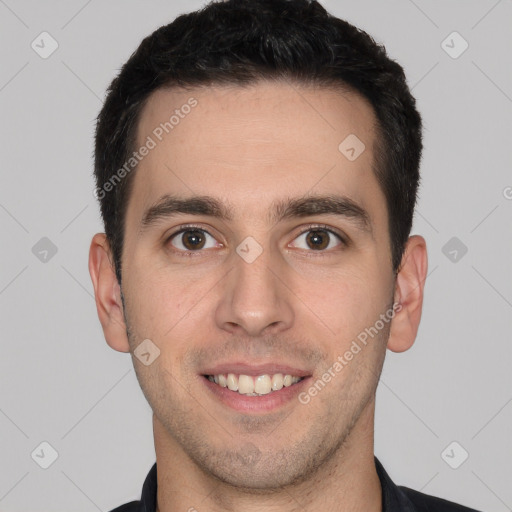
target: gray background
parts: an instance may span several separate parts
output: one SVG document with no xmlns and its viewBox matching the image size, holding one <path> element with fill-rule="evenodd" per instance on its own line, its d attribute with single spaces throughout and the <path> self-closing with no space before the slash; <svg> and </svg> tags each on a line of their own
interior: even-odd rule
<svg viewBox="0 0 512 512">
<path fill-rule="evenodd" d="M 150 410 L 137 383 L 129 354 L 116 353 L 105 344 L 96 312 L 87 264 L 90 239 L 102 227 L 93 193 L 92 158 L 94 120 L 108 84 L 144 36 L 181 13 L 203 6 L 203 1 L 82 0 L 54 1 L 0 0 L 0 128 L 1 152 L 0 225 L 2 237 L 0 276 L 0 308 L 2 332 L 0 371 L 0 511 L 105 511 L 139 496 L 144 477 L 154 461 Z M 512 2 L 508 0 L 455 1 L 397 0 L 384 1 L 324 0 L 325 8 L 370 32 L 404 67 L 425 122 L 425 143 L 420 198 L 413 231 L 426 237 L 429 250 L 429 269 L 422 322 L 415 346 L 404 354 L 388 353 L 377 397 L 375 452 L 395 482 L 487 511 L 512 511 L 512 380 L 510 368 L 512 349 L 512 259 L 512 176 L 511 167 L 512 75 Z M 30 46 L 46 30 L 60 45 L 53 55 L 44 60 Z M 30 455 L 51 456 L 39 445 L 45 440 L 58 452 L 58 459 L 47 469 L 42 469 Z M 457 470 L 447 465 L 461 463 L 461 449 L 444 451 L 455 440 L 470 456 Z M 45 236 L 58 248 L 44 257 L 38 243 Z M 456 30 L 470 45 L 457 59 L 452 57 L 462 49 L 462 39 L 445 38 Z"/>
</svg>

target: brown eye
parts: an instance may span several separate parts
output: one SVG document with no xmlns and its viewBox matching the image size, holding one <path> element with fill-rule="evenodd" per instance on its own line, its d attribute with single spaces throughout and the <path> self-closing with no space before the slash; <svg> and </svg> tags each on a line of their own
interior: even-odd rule
<svg viewBox="0 0 512 512">
<path fill-rule="evenodd" d="M 311 249 L 315 251 L 323 251 L 326 249 L 330 249 L 342 243 L 341 237 L 335 233 L 329 230 L 316 228 L 314 228 L 304 232 L 295 239 L 294 246 L 303 249 Z"/>
<path fill-rule="evenodd" d="M 324 249 L 329 245 L 330 235 L 324 230 L 314 230 L 316 231 L 311 231 L 307 234 L 306 239 L 307 244 L 313 249 L 317 250 Z"/>
<path fill-rule="evenodd" d="M 185 229 L 171 236 L 170 242 L 174 247 L 182 251 L 197 251 L 206 248 L 215 247 L 215 239 L 204 230 L 196 229 Z M 208 240 L 209 237 L 211 241 Z"/>
</svg>

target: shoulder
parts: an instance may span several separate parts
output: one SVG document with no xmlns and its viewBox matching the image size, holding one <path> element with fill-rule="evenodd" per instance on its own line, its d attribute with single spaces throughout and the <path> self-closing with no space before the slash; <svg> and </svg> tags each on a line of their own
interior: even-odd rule
<svg viewBox="0 0 512 512">
<path fill-rule="evenodd" d="M 127 503 L 116 508 L 110 511 L 111 512 L 138 512 L 140 504 L 140 501 L 134 501 Z"/>
<path fill-rule="evenodd" d="M 462 505 L 451 502 L 444 499 L 424 494 L 406 487 L 400 486 L 398 487 L 403 493 L 414 505 L 419 512 L 479 512 L 474 509 L 466 507 Z"/>
</svg>

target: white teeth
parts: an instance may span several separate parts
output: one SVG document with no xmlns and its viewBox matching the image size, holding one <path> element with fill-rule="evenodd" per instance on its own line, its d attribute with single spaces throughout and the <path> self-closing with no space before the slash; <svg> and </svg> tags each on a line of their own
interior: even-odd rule
<svg viewBox="0 0 512 512">
<path fill-rule="evenodd" d="M 240 375 L 238 379 L 238 392 L 242 394 L 249 394 L 254 393 L 255 389 L 254 388 L 254 381 L 252 377 L 245 375 Z"/>
<path fill-rule="evenodd" d="M 230 390 L 235 391 L 239 390 L 238 389 L 238 381 L 237 376 L 231 373 L 227 375 L 227 386 Z"/>
<path fill-rule="evenodd" d="M 242 374 L 239 375 L 230 373 L 228 374 L 220 374 L 212 376 L 208 376 L 208 379 L 222 387 L 226 387 L 232 391 L 249 396 L 260 396 L 268 394 L 274 391 L 279 391 L 284 387 L 288 387 L 300 381 L 302 377 L 293 376 L 288 374 L 286 375 L 279 373 L 272 375 L 265 374 L 255 377 Z"/>
<path fill-rule="evenodd" d="M 271 392 L 271 379 L 269 375 L 263 375 L 257 377 L 254 382 L 254 392 L 262 395 L 267 394 Z"/>
<path fill-rule="evenodd" d="M 282 374 L 278 373 L 279 374 L 275 374 L 272 378 L 271 385 L 273 391 L 282 389 L 283 385 L 284 378 Z"/>
</svg>

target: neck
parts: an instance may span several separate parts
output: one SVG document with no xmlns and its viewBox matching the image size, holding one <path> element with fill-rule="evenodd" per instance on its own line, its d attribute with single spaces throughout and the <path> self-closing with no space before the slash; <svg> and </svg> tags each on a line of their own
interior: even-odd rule
<svg viewBox="0 0 512 512">
<path fill-rule="evenodd" d="M 153 420 L 157 466 L 157 512 L 173 512 L 178 511 L 199 512 L 206 510 L 213 512 L 227 512 L 243 510 L 247 512 L 311 512 L 321 510 L 382 512 L 382 491 L 374 461 L 374 415 L 375 401 L 371 400 L 342 444 L 329 460 L 305 481 L 277 489 L 268 490 L 260 489 L 240 489 L 220 480 L 196 465 L 169 434 L 154 415 Z"/>
</svg>

